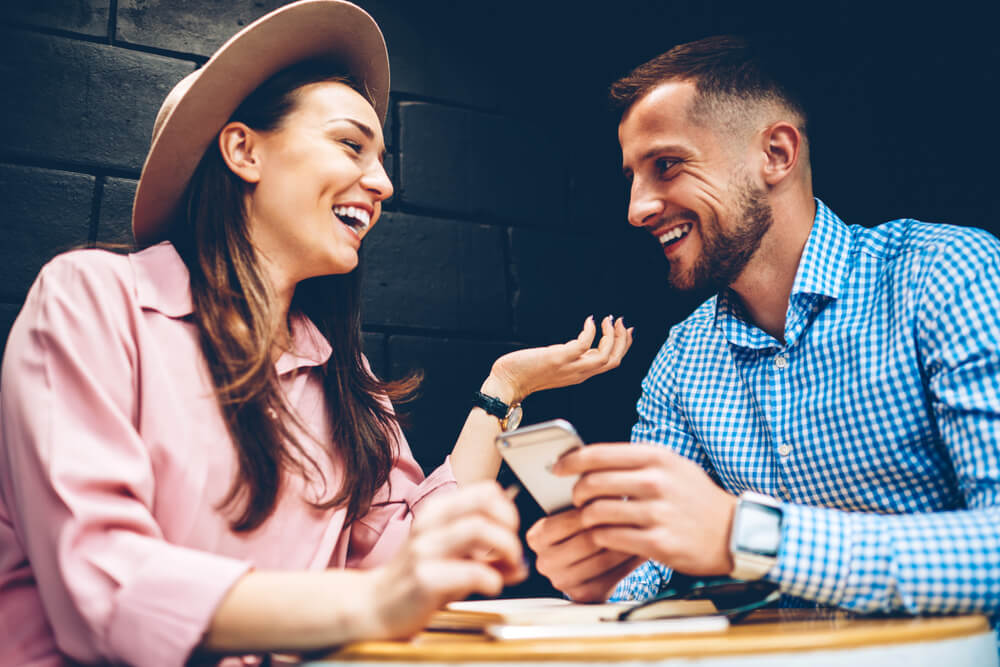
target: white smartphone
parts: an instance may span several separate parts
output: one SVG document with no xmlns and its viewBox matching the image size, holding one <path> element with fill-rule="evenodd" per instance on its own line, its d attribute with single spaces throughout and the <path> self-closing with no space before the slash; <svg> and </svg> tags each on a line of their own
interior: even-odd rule
<svg viewBox="0 0 1000 667">
<path fill-rule="evenodd" d="M 502 433 L 496 437 L 496 445 L 502 457 L 524 487 L 548 515 L 572 506 L 572 490 L 579 476 L 557 476 L 551 472 L 552 465 L 565 453 L 584 444 L 572 425 L 567 420 L 558 419 L 527 426 Z"/>
</svg>

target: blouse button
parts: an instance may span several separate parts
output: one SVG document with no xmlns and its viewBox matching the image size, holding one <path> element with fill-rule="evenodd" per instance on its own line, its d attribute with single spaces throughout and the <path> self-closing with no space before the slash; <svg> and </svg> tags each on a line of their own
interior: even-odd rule
<svg viewBox="0 0 1000 667">
<path fill-rule="evenodd" d="M 786 444 L 781 444 L 778 448 L 778 452 L 781 457 L 786 457 L 790 454 L 792 449 L 790 445 Z"/>
<path fill-rule="evenodd" d="M 788 358 L 784 355 L 779 355 L 775 357 L 774 362 L 775 367 L 779 369 L 779 370 L 784 369 L 788 366 Z"/>
</svg>

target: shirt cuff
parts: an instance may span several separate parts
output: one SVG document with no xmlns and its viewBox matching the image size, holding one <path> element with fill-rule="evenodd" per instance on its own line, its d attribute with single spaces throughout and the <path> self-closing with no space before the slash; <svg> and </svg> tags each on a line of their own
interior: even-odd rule
<svg viewBox="0 0 1000 667">
<path fill-rule="evenodd" d="M 843 589 L 849 577 L 851 558 L 851 550 L 849 540 L 850 531 L 848 515 L 841 511 L 790 504 L 783 504 L 782 535 L 776 566 L 768 573 L 767 578 L 779 584 L 783 593 L 827 604 L 836 605 L 843 597 Z"/>
<path fill-rule="evenodd" d="M 251 567 L 250 563 L 205 552 L 174 546 L 160 551 L 137 571 L 133 581 L 124 583 L 117 596 L 115 608 L 108 631 L 108 641 L 116 656 L 126 663 L 138 666 L 182 665 L 201 641 L 210 624 L 221 601 L 231 588 Z"/>
<path fill-rule="evenodd" d="M 450 461 L 449 455 L 442 464 L 428 475 L 420 484 L 409 499 L 409 504 L 412 511 L 416 512 L 419 503 L 429 496 L 439 491 L 448 488 L 453 491 L 457 489 L 458 485 Z"/>
</svg>

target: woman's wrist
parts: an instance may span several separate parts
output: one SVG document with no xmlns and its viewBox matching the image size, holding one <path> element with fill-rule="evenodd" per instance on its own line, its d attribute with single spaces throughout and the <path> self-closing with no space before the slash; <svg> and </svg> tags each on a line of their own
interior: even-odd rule
<svg viewBox="0 0 1000 667">
<path fill-rule="evenodd" d="M 480 392 L 499 399 L 509 406 L 515 404 L 520 403 L 525 397 L 519 388 L 509 381 L 492 372 L 481 385 Z"/>
</svg>

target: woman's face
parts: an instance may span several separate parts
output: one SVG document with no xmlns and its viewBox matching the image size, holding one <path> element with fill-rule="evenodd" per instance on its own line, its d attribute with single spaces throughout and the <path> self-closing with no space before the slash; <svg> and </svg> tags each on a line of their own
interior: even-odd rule
<svg viewBox="0 0 1000 667">
<path fill-rule="evenodd" d="M 378 220 L 382 201 L 392 195 L 393 188 L 383 166 L 384 144 L 380 122 L 370 103 L 350 86 L 336 82 L 321 82 L 303 86 L 296 91 L 297 100 L 293 109 L 273 131 L 251 132 L 248 147 L 255 161 L 256 177 L 248 190 L 247 198 L 250 234 L 256 248 L 285 281 L 292 284 L 314 276 L 349 273 L 357 266 L 361 240 Z"/>
</svg>

